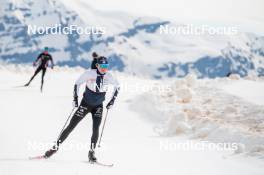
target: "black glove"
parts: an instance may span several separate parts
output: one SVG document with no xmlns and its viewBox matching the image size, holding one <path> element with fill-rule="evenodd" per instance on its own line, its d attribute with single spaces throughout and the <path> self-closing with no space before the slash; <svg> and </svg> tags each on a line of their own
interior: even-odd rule
<svg viewBox="0 0 264 175">
<path fill-rule="evenodd" d="M 109 102 L 106 107 L 108 109 L 112 108 L 112 107 L 114 104 L 114 102 L 118 94 L 119 88 L 117 88 L 114 93 L 113 97 L 112 98 Z"/>
<path fill-rule="evenodd" d="M 112 108 L 112 107 L 114 104 L 114 100 L 109 100 L 111 101 L 107 104 L 106 108 L 108 109 Z"/>
<path fill-rule="evenodd" d="M 74 96 L 73 105 L 74 107 L 78 107 L 78 96 Z"/>
<path fill-rule="evenodd" d="M 77 85 L 74 85 L 74 90 L 73 97 L 74 95 L 73 103 L 73 107 L 78 107 L 78 96 L 77 89 Z"/>
</svg>

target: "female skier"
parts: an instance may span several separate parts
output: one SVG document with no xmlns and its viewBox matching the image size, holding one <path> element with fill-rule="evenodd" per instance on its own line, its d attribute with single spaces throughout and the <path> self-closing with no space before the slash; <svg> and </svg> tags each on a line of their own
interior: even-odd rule
<svg viewBox="0 0 264 175">
<path fill-rule="evenodd" d="M 62 132 L 55 144 L 50 150 L 46 151 L 44 157 L 48 158 L 54 154 L 58 150 L 59 146 L 68 136 L 81 120 L 91 111 L 93 121 L 91 142 L 90 145 L 90 150 L 88 154 L 88 158 L 90 162 L 96 162 L 95 151 L 96 146 L 99 135 L 99 129 L 102 118 L 103 108 L 103 101 L 104 101 L 108 85 L 113 85 L 114 89 L 113 95 L 111 99 L 106 106 L 107 109 L 110 109 L 113 105 L 118 94 L 119 88 L 119 84 L 115 78 L 108 72 L 108 67 L 109 67 L 107 59 L 104 57 L 98 57 L 96 64 L 96 69 L 91 69 L 82 74 L 75 83 L 74 88 L 74 106 L 78 108 L 74 114 L 68 125 Z M 86 82 L 86 87 L 79 107 L 78 103 L 78 93 L 80 85 Z"/>
</svg>

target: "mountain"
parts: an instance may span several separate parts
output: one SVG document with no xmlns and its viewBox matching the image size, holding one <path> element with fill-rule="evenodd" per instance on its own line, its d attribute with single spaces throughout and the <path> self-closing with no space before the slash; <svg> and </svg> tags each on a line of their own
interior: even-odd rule
<svg viewBox="0 0 264 175">
<path fill-rule="evenodd" d="M 41 0 L 37 1 L 29 0 L 6 0 L 0 2 L 0 59 L 4 62 L 20 64 L 23 63 L 31 63 L 43 49 L 47 45 L 58 66 L 79 66 L 87 68 L 90 64 L 92 51 L 96 51 L 100 54 L 108 57 L 111 64 L 111 69 L 138 75 L 156 78 L 173 77 L 183 77 L 190 73 L 194 73 L 201 78 L 207 77 L 212 78 L 225 76 L 230 73 L 237 73 L 243 76 L 253 73 L 263 77 L 264 73 L 264 37 L 253 34 L 243 33 L 238 33 L 234 35 L 199 35 L 167 34 L 161 33 L 161 26 L 177 27 L 185 25 L 156 18 L 146 17 L 135 17 L 128 14 L 116 12 L 104 12 L 96 10 L 79 1 L 74 4 L 74 7 L 57 0 Z M 69 27 L 72 25 L 89 29 L 90 34 L 80 34 L 75 30 L 71 35 L 63 34 L 52 34 L 52 30 L 61 31 L 61 28 Z M 47 34 L 36 34 L 28 33 L 29 26 L 46 27 L 50 27 Z"/>
</svg>

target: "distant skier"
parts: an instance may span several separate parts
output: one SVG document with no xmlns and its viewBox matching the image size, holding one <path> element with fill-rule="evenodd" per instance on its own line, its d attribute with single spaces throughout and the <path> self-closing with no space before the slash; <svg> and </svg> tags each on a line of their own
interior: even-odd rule
<svg viewBox="0 0 264 175">
<path fill-rule="evenodd" d="M 53 70 L 54 64 L 52 56 L 48 53 L 48 47 L 45 47 L 44 50 L 44 52 L 39 55 L 36 60 L 36 61 L 33 62 L 33 66 L 38 66 L 37 69 L 36 69 L 34 74 L 29 81 L 29 82 L 24 85 L 25 86 L 29 86 L 29 85 L 36 75 L 41 71 L 42 71 L 41 87 L 41 91 L 43 90 L 44 78 L 49 62 L 51 62 L 51 67 Z"/>
<path fill-rule="evenodd" d="M 96 66 L 97 60 L 99 57 L 99 55 L 95 52 L 92 53 L 93 60 L 91 64 L 91 69 L 97 69 Z"/>
<path fill-rule="evenodd" d="M 119 88 L 119 84 L 117 80 L 108 72 L 108 60 L 104 57 L 97 57 L 96 69 L 90 69 L 83 73 L 75 83 L 74 88 L 74 94 L 73 98 L 74 106 L 78 108 L 75 112 L 67 127 L 63 130 L 56 143 L 50 150 L 46 151 L 44 157 L 48 158 L 54 154 L 59 149 L 59 145 L 63 142 L 77 125 L 89 112 L 92 114 L 93 125 L 91 141 L 90 146 L 90 150 L 88 154 L 88 158 L 90 162 L 95 162 L 97 161 L 94 150 L 95 150 L 97 142 L 99 135 L 99 129 L 102 118 L 103 108 L 103 101 L 105 100 L 105 96 L 109 85 L 111 85 L 114 87 L 114 91 L 113 95 L 111 99 L 106 106 L 107 109 L 110 109 L 113 105 L 118 94 Z M 80 85 L 86 82 L 86 88 L 81 102 L 79 107 L 78 106 L 78 93 Z"/>
</svg>

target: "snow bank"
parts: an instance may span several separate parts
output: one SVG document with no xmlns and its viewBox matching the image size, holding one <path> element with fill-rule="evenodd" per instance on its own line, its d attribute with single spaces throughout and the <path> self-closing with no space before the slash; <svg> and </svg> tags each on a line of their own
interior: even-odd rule
<svg viewBox="0 0 264 175">
<path fill-rule="evenodd" d="M 232 80 L 239 80 L 240 79 L 240 75 L 238 74 L 232 74 L 228 77 Z"/>
<path fill-rule="evenodd" d="M 237 143 L 238 147 L 235 153 L 242 153 L 250 155 L 256 155 L 264 157 L 264 107 L 250 102 L 237 96 L 230 94 L 220 88 L 227 84 L 231 87 L 233 82 L 242 81 L 249 81 L 238 78 L 231 78 L 208 80 L 198 80 L 191 76 L 185 78 L 176 80 L 171 86 L 171 91 L 165 92 L 160 92 L 154 91 L 146 93 L 137 98 L 132 105 L 133 109 L 139 112 L 145 111 L 143 116 L 148 116 L 148 118 L 155 118 L 151 121 L 155 124 L 154 130 L 163 136 L 168 136 L 184 134 L 185 135 L 192 139 L 205 140 L 218 143 Z M 255 92 L 251 92 L 257 94 L 262 92 L 257 91 Z"/>
</svg>

